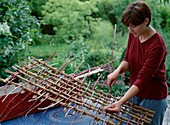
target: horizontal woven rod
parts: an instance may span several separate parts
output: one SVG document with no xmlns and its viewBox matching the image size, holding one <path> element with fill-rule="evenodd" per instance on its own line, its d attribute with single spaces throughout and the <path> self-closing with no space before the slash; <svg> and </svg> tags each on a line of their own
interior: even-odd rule
<svg viewBox="0 0 170 125">
<path fill-rule="evenodd" d="M 101 111 L 97 109 L 94 109 L 96 110 L 92 110 L 98 112 L 100 114 L 105 114 L 111 118 L 113 119 L 114 118 L 119 121 L 126 123 L 128 123 L 127 121 L 128 121 L 128 118 L 127 118 L 117 115 L 104 112 Z M 87 115 L 89 115 L 89 113 L 87 114 L 87 112 L 86 111 L 88 110 L 84 111 L 82 112 L 82 116 L 83 114 Z M 131 124 L 133 125 L 133 123 L 136 124 L 138 123 L 136 121 L 132 121 L 132 120 L 130 121 L 133 122 L 128 124 L 132 125 Z M 96 116 L 93 118 L 100 120 L 101 118 L 97 116 Z M 104 119 L 100 121 L 106 122 L 106 120 Z M 90 117 L 92 115 L 91 113 Z M 109 122 L 111 122 L 110 120 Z M 80 104 L 80 106 L 81 106 L 81 105 Z M 91 110 L 91 109 L 90 108 L 90 110 Z M 93 114 L 93 116 L 94 116 L 94 115 Z M 107 119 L 107 121 L 108 121 L 108 120 Z"/>
<path fill-rule="evenodd" d="M 103 121 L 105 120 L 101 118 L 97 118 L 97 116 L 92 115 L 89 113 L 85 111 L 84 111 L 81 110 L 75 107 L 73 107 L 70 105 L 66 103 L 60 102 L 58 103 L 69 108 L 72 108 L 77 111 L 83 113 L 84 112 L 85 114 L 98 119 L 102 121 Z M 30 89 L 23 86 L 20 87 L 25 90 L 26 90 L 35 94 L 39 96 L 41 95 L 39 94 L 33 90 Z M 48 96 L 48 97 L 44 95 L 42 96 L 46 98 L 49 100 L 55 102 L 59 102 L 57 100 L 52 98 Z M 104 121 L 107 123 L 111 125 L 115 125 L 115 124 L 109 121 Z M 13 82 L 10 83 L 14 85 L 16 86 L 20 86 L 19 85 Z M 3 79 L 0 79 L 1 80 L 3 81 Z"/>
<path fill-rule="evenodd" d="M 128 111 L 127 115 L 128 114 L 130 116 L 134 117 L 134 115 L 139 117 L 138 118 L 142 117 L 141 116 L 141 111 L 142 109 L 142 114 L 146 115 L 144 116 L 149 116 L 153 117 L 154 115 L 149 112 L 148 113 L 148 109 L 147 111 L 144 109 L 147 109 L 136 105 L 134 105 L 136 106 L 132 108 L 133 111 L 130 110 L 129 112 L 127 109 L 123 109 L 122 107 L 122 112 L 124 112 Z M 140 120 L 144 122 L 150 123 L 152 119 L 147 117 L 144 117 Z M 128 102 L 124 104 L 122 106 L 126 108 L 131 109 L 131 103 Z M 138 109 L 135 108 L 138 107 Z M 129 105 L 126 104 L 128 103 Z M 153 110 L 152 112 L 154 112 Z"/>
<path fill-rule="evenodd" d="M 30 57 L 39 63 L 44 65 L 44 66 L 49 68 L 54 71 L 57 71 L 57 69 L 53 67 L 52 67 L 38 59 L 36 59 L 36 58 L 32 56 Z"/>
<path fill-rule="evenodd" d="M 154 114 L 155 112 L 146 108 L 138 106 L 139 105 L 133 105 L 133 106 L 143 110 L 145 110 Z M 102 93 L 102 94 L 107 96 L 107 94 L 100 90 L 95 89 L 95 91 L 100 92 L 98 93 Z M 56 69 L 46 64 L 44 65 L 46 66 L 52 70 L 56 71 Z M 73 78 L 70 78 L 76 82 L 77 82 L 81 84 L 82 82 L 81 81 L 77 79 L 77 80 Z M 43 62 L 33 57 L 32 58 L 42 64 L 45 64 Z M 61 74 L 67 77 L 71 77 L 63 72 L 61 72 Z M 85 83 L 84 84 L 85 86 L 89 86 Z M 128 102 L 128 104 L 132 104 L 130 103 Z M 111 97 L 113 98 L 112 94 Z M 92 87 L 91 86 L 91 88 L 92 88 Z"/>
<path fill-rule="evenodd" d="M 61 87 L 61 88 L 66 90 L 69 91 L 67 88 L 63 87 L 62 87 L 59 85 L 52 82 L 53 81 L 46 80 L 46 82 L 51 83 L 53 85 L 58 86 L 56 87 Z M 33 76 L 38 77 L 38 79 L 43 79 L 43 77 L 36 75 L 36 74 L 29 71 L 26 72 Z M 76 90 L 81 92 L 80 93 L 76 92 L 78 93 L 74 92 L 72 93 L 77 94 L 81 97 L 83 95 L 79 94 L 85 92 L 80 89 Z M 20 73 L 26 75 L 26 76 L 31 78 L 31 76 L 28 76 L 25 72 L 19 71 Z M 60 80 L 59 82 L 65 85 L 66 85 L 66 83 Z M 74 86 L 68 84 L 68 87 L 73 88 Z M 18 67 L 24 71 L 27 71 L 22 68 L 18 66 L 16 67 Z M 84 94 L 85 98 L 91 99 L 89 98 L 91 97 L 89 97 L 85 95 Z M 102 104 L 106 106 L 106 104 L 101 102 L 98 103 Z M 39 81 L 34 78 L 32 78 L 38 82 L 42 82 L 40 81 Z M 93 99 L 91 100 L 95 101 L 97 100 Z M 55 89 L 55 91 L 59 91 L 57 90 Z M 90 95 L 89 92 L 88 95 Z M 56 78 L 55 80 L 57 80 Z"/>
<path fill-rule="evenodd" d="M 105 71 L 104 70 L 104 69 L 99 68 L 97 69 L 92 71 L 88 73 L 83 74 L 79 76 L 75 77 L 75 79 L 78 79 L 86 77 L 88 74 L 88 76 L 94 74 L 101 72 Z"/>
<path fill-rule="evenodd" d="M 105 99 L 105 100 L 102 99 L 103 102 L 107 103 L 106 99 L 107 100 L 112 101 L 110 99 L 104 96 L 101 97 Z M 55 77 L 60 77 L 58 76 L 57 75 L 50 72 L 46 70 L 48 74 L 49 73 L 51 75 L 53 75 Z M 78 85 L 70 81 L 70 83 L 76 86 L 79 86 L 80 87 L 80 84 L 78 84 Z M 94 93 L 96 96 L 97 94 L 96 98 L 98 98 L 99 95 L 100 97 L 100 94 L 98 93 Z M 81 84 L 85 85 L 86 87 L 89 86 L 85 83 L 82 83 L 81 81 Z M 93 92 L 94 91 L 88 90 L 87 89 L 88 92 L 93 93 Z M 86 88 L 84 86 L 82 87 L 81 88 L 85 90 Z M 62 78 L 60 79 L 67 81 L 66 79 Z M 68 79 L 70 76 L 67 75 Z M 38 65 L 36 66 L 40 68 L 42 68 L 38 66 Z M 64 76 L 67 74 L 63 74 Z M 30 62 L 33 63 L 35 62 Z M 82 90 L 77 90 L 80 91 Z M 92 88 L 91 86 L 90 88 Z M 90 95 L 89 93 L 88 95 Z M 40 62 L 41 62 L 41 61 L 40 60 Z M 35 63 L 35 65 L 36 65 L 36 64 Z M 38 71 L 37 70 L 37 72 L 38 72 Z M 61 74 L 62 74 L 62 73 L 61 72 Z M 53 78 L 53 77 L 52 76 L 52 78 Z M 59 80 L 59 82 L 60 82 L 60 81 Z M 96 89 L 95 90 L 96 92 Z M 102 94 L 103 94 L 103 93 L 102 92 Z M 105 95 L 106 95 L 106 94 L 105 93 Z"/>
<path fill-rule="evenodd" d="M 39 85 L 33 83 L 33 82 L 30 82 L 32 84 L 35 86 L 39 87 L 39 88 L 41 88 L 41 89 L 46 89 L 45 88 Z M 69 101 L 75 102 L 74 103 L 78 104 L 78 105 L 82 105 L 82 103 L 76 101 L 71 99 Z M 97 111 L 97 110 L 92 108 L 91 106 L 88 106 L 88 105 L 84 105 L 84 107 L 90 108 L 91 110 Z M 126 119 L 127 120 L 126 118 L 120 116 L 117 116 L 117 118 L 116 118 L 117 120 L 121 120 L 122 121 L 121 119 Z M 57 93 L 51 90 L 49 90 L 47 89 L 46 91 L 48 91 L 51 92 L 53 94 L 57 95 Z M 25 80 L 26 82 L 29 82 L 23 78 L 20 77 L 18 74 L 17 77 L 19 77 L 20 79 Z M 60 95 L 60 97 L 64 98 L 64 99 L 67 99 L 67 97 L 64 97 L 63 95 Z M 106 112 L 98 111 L 99 112 L 103 114 Z M 15 74 L 15 73 L 12 73 Z M 83 102 L 82 100 L 81 101 Z M 120 119 L 120 118 L 122 118 Z M 93 106 L 94 107 L 94 106 Z M 97 107 L 98 108 L 98 107 Z M 120 117 L 120 118 L 119 118 Z"/>
<path fill-rule="evenodd" d="M 144 110 L 138 109 L 137 110 L 134 106 L 132 110 L 134 111 L 129 110 L 131 111 L 128 112 L 134 114 L 137 116 L 141 117 L 141 112 L 142 110 L 142 114 L 146 115 L 144 116 L 149 116 L 153 117 L 154 115 Z M 151 121 L 153 119 L 146 117 L 145 118 L 146 120 Z M 129 107 L 131 106 L 124 105 L 123 106 L 125 107 L 129 109 L 132 109 Z"/>
<path fill-rule="evenodd" d="M 140 113 L 134 112 L 130 110 L 124 109 L 120 109 L 123 111 L 120 111 L 130 116 L 135 117 L 133 116 L 138 116 L 138 118 L 140 118 L 143 113 L 145 116 L 148 116 L 148 112 L 142 112 L 142 113 L 141 115 L 141 111 Z M 152 119 L 151 119 L 147 117 L 144 117 L 140 120 L 144 122 L 150 123 Z M 129 108 L 129 107 L 128 106 L 128 108 Z"/>
<path fill-rule="evenodd" d="M 75 86 L 79 86 L 72 81 L 69 81 L 70 84 L 73 84 L 69 86 L 71 88 L 74 87 L 74 84 Z M 62 78 L 62 80 L 60 81 L 60 83 L 63 82 L 65 84 L 66 84 L 64 81 L 68 82 L 68 80 L 66 78 Z M 44 79 L 44 81 L 47 81 L 48 82 L 48 85 L 51 85 L 51 83 L 45 79 Z M 69 78 L 69 80 L 70 80 L 70 76 L 66 74 L 66 77 Z M 75 82 L 78 81 L 79 81 L 74 79 L 74 78 L 71 78 L 71 80 L 74 80 Z M 48 67 L 47 68 L 43 67 L 44 68 L 44 72 L 45 70 L 48 70 Z M 43 80 L 43 77 L 41 76 L 41 78 L 37 78 L 41 80 L 42 79 Z M 81 87 L 81 89 L 85 88 L 85 86 Z M 88 108 L 89 106 L 86 106 L 89 105 L 87 104 L 85 107 L 87 107 Z M 49 76 L 46 74 L 48 77 L 51 77 L 51 76 Z M 100 95 L 100 93 L 97 93 L 98 95 Z M 70 96 L 70 95 L 65 95 L 65 96 Z M 81 105 L 81 103 L 78 103 L 79 105 Z M 66 89 L 66 91 L 70 91 Z M 55 86 L 57 85 L 54 83 Z M 51 71 L 48 71 L 48 72 L 51 72 Z M 39 77 L 39 75 L 36 74 Z M 32 76 L 29 77 L 32 78 Z M 52 77 L 52 80 L 54 77 Z M 89 92 L 92 93 L 92 91 Z M 95 98 L 98 98 L 98 97 L 95 97 Z M 58 75 L 57 77 L 59 77 Z M 28 83 L 30 83 L 30 81 Z M 82 83 L 81 81 L 80 83 Z M 46 86 L 46 84 L 44 84 Z M 43 88 L 44 86 L 42 86 Z M 79 91 L 80 93 L 81 91 Z M 78 93 L 78 95 L 80 94 Z M 63 73 L 62 73 L 63 76 Z M 64 81 L 61 81 L 64 80 Z M 87 87 L 87 84 L 86 84 Z M 67 98 L 67 97 L 64 97 Z M 79 100 L 76 100 L 79 101 Z M 32 68 L 31 69 L 32 70 Z M 37 70 L 36 70 L 38 72 Z M 53 83 L 53 82 L 51 81 Z M 84 92 L 82 91 L 82 92 Z M 103 92 L 101 91 L 101 92 Z M 64 96 L 64 94 L 63 95 Z M 83 101 L 81 100 L 83 102 Z M 139 109 L 141 109 L 139 108 Z M 138 111 L 140 111 L 138 110 Z M 35 63 L 34 63 L 35 64 Z M 42 67 L 41 68 L 42 68 Z M 31 72 L 32 73 L 32 72 Z M 40 72 L 39 72 L 40 73 Z M 35 74 L 35 73 L 34 73 Z M 45 74 L 45 73 L 44 73 Z M 37 79 L 36 79 L 37 80 Z M 50 80 L 51 80 L 51 79 Z M 40 81 L 41 82 L 41 81 Z M 79 83 L 79 82 L 78 83 Z M 49 83 L 50 83 L 50 84 Z M 84 83 L 83 84 L 84 84 Z M 52 93 L 53 94 L 53 93 Z M 87 93 L 86 93 L 87 94 Z M 104 94 L 105 95 L 105 94 Z M 106 94 L 107 95 L 107 94 Z M 104 96 L 105 97 L 105 96 Z M 107 99 L 107 98 L 106 98 Z M 95 101 L 95 100 L 94 100 Z M 91 107 L 90 107 L 91 108 Z M 137 110 L 137 109 L 136 109 Z M 100 112 L 99 113 L 100 113 Z M 145 116 L 144 117 L 145 117 Z"/>
<path fill-rule="evenodd" d="M 29 82 L 29 84 L 31 84 L 35 86 L 48 92 L 49 92 L 54 95 L 58 95 L 58 93 L 56 91 L 60 92 L 61 91 L 56 89 L 56 88 L 49 86 L 50 89 L 45 88 L 46 84 L 42 83 L 41 84 L 45 85 L 43 86 L 42 86 L 33 82 L 32 82 L 27 79 L 26 79 L 19 75 L 17 75 L 15 76 L 27 82 Z M 74 97 L 71 98 L 74 98 L 69 100 L 73 102 L 82 105 L 80 104 L 84 103 L 84 101 Z M 63 95 L 62 94 L 64 94 L 68 96 L 71 96 L 67 94 L 63 92 L 61 92 L 63 93 L 59 95 L 59 96 L 64 99 L 66 99 L 68 98 Z M 15 73 L 8 70 L 5 71 L 14 75 Z M 34 79 L 38 82 L 42 82 L 40 81 L 36 79 Z M 23 72 L 23 74 L 28 76 L 28 75 Z M 80 101 L 82 102 L 77 102 Z"/>
<path fill-rule="evenodd" d="M 77 100 L 82 102 L 85 102 L 81 100 L 78 100 L 78 99 L 73 97 L 73 99 Z M 98 108 L 98 107 L 95 107 L 92 105 L 91 104 L 88 104 L 89 105 L 95 108 Z M 26 75 L 24 72 L 19 72 L 23 74 Z M 63 92 L 63 94 L 65 94 L 65 95 L 70 96 Z M 69 91 L 68 89 L 65 90 Z M 37 82 L 40 82 L 40 81 L 37 81 Z M 29 76 L 26 76 L 29 77 Z M 58 91 L 59 92 L 59 90 Z M 34 75 L 35 75 L 35 74 Z M 30 76 L 31 77 L 31 76 Z M 76 94 L 76 93 L 75 93 Z M 79 96 L 80 96 L 80 95 Z M 86 104 L 87 104 L 87 103 Z"/>
<path fill-rule="evenodd" d="M 68 92 L 68 89 L 64 89 L 67 90 Z M 32 72 L 31 75 L 33 75 Z M 27 72 L 29 72 L 28 70 Z M 38 82 L 39 82 L 39 81 L 38 80 Z M 81 95 L 80 94 L 80 96 L 81 96 Z"/>
<path fill-rule="evenodd" d="M 80 98 L 82 95 L 82 94 L 78 92 L 74 91 L 71 92 L 79 96 Z M 53 87 L 49 86 L 49 88 L 55 91 L 59 92 L 61 91 Z M 83 103 L 84 101 L 78 98 L 72 97 L 73 99 L 79 101 Z M 60 87 L 65 90 L 69 92 L 69 89 L 61 86 L 59 85 L 56 86 Z M 31 78 L 31 76 L 27 75 L 25 72 L 19 71 L 20 73 L 25 75 L 26 76 Z M 56 84 L 49 80 L 46 80 L 46 82 L 53 84 L 51 85 L 56 85 Z M 65 93 L 66 92 L 61 92 L 63 95 L 69 96 L 71 96 Z M 32 75 L 35 76 L 37 76 L 37 75 L 31 72 L 27 71 L 28 72 Z M 34 78 L 32 78 L 37 82 L 42 82 L 38 80 Z M 88 104 L 89 105 L 95 107 L 93 108 L 98 108 L 93 106 L 94 105 Z M 47 86 L 46 84 L 42 83 L 40 84 L 44 84 L 42 85 Z M 40 78 L 38 79 L 42 79 L 42 77 L 38 76 Z M 70 86 L 73 87 L 70 89 L 74 88 L 74 86 Z M 90 99 L 90 97 L 87 97 L 86 95 L 86 97 Z M 61 82 L 65 84 L 67 83 Z"/>
<path fill-rule="evenodd" d="M 58 90 L 52 87 L 50 87 L 50 89 L 45 88 L 45 86 L 42 86 L 28 80 L 24 78 L 19 75 L 16 75 L 17 77 L 27 82 L 29 82 L 29 84 L 31 84 L 39 88 L 47 91 L 55 95 L 59 94 L 54 91 L 56 91 L 60 92 L 60 90 Z M 69 100 L 75 103 L 80 105 L 84 103 L 84 101 L 80 99 L 73 97 L 71 98 L 74 98 Z M 69 96 L 71 96 L 63 92 L 61 93 L 65 95 L 62 95 L 58 95 L 62 98 L 67 99 L 67 97 L 63 96 L 66 95 Z M 15 73 L 8 70 L 5 71 L 14 75 Z M 95 107 L 93 105 L 89 104 L 87 104 L 91 106 L 88 106 L 88 108 L 92 106 Z M 41 81 L 34 79 L 38 82 L 39 82 Z M 25 75 L 26 75 L 23 71 L 22 73 Z M 42 84 L 45 85 L 47 84 Z M 68 88 L 67 90 L 69 91 Z M 77 92 L 76 94 L 78 95 Z M 97 108 L 96 106 L 95 108 Z M 79 101 L 81 102 L 78 102 Z"/>
<path fill-rule="evenodd" d="M 54 71 L 56 71 L 58 70 L 48 65 L 43 63 L 43 62 L 39 60 L 34 57 L 30 57 L 32 58 L 38 62 L 39 63 L 44 65 Z M 80 84 L 82 84 L 86 86 L 87 87 L 88 86 L 87 83 L 84 83 L 84 84 L 79 80 L 78 79 L 76 80 L 75 78 L 71 78 L 71 79 Z M 102 94 L 106 96 L 107 96 L 107 94 L 102 91 L 101 91 L 97 89 L 94 90 L 98 92 L 100 92 L 98 93 L 94 93 L 98 96 L 101 94 L 98 94 L 101 93 Z M 65 74 L 67 73 L 61 72 L 60 71 L 61 74 L 69 78 L 70 78 L 70 75 Z M 91 90 L 93 87 L 90 87 Z M 109 96 L 114 97 L 110 95 L 109 95 Z M 103 98 L 105 98 L 104 96 Z M 89 91 L 90 91 L 90 90 L 89 89 Z"/>
<path fill-rule="evenodd" d="M 35 84 L 34 83 L 27 80 L 27 79 L 20 77 L 22 76 L 16 75 L 17 77 L 27 82 L 29 82 L 29 83 L 34 85 L 35 86 L 45 90 L 52 93 L 52 94 L 57 95 L 57 93 L 51 90 L 46 89 L 46 88 L 39 85 Z M 84 105 L 84 107 L 89 108 L 92 110 L 97 111 L 100 113 L 104 114 L 106 112 L 100 111 L 97 110 L 97 109 L 90 107 L 92 106 Z M 81 105 L 83 104 L 74 100 L 70 99 L 68 100 L 71 101 L 79 105 Z M 126 119 L 126 118 L 119 116 L 115 118 L 118 120 L 119 120 L 123 121 L 120 119 Z M 62 96 L 64 95 L 58 95 L 62 98 L 67 99 L 67 97 Z M 14 75 L 16 73 L 14 73 L 10 71 L 7 72 L 10 73 Z M 114 114 L 110 115 L 109 113 L 108 116 L 113 117 L 112 115 Z M 100 119 L 102 118 L 98 118 L 96 117 L 94 118 Z M 41 94 L 36 93 L 39 95 Z M 46 98 L 48 97 L 46 96 L 45 96 Z M 55 100 L 54 98 L 53 101 Z M 103 110 L 105 111 L 104 108 Z M 87 112 L 86 114 L 88 114 Z"/>
<path fill-rule="evenodd" d="M 155 114 L 155 111 L 142 107 L 137 105 L 133 105 L 134 107 L 140 109 L 144 110 L 153 114 Z M 132 103 L 128 102 L 126 104 L 131 106 L 131 104 Z"/>
<path fill-rule="evenodd" d="M 24 69 L 26 68 L 31 70 L 32 71 L 37 73 L 38 75 L 38 73 L 44 76 L 49 74 L 52 72 L 50 72 L 47 74 L 48 73 L 43 73 L 38 71 L 34 69 L 32 69 L 27 65 L 23 62 L 18 63 L 24 67 L 24 68 L 22 68 L 20 66 L 16 65 L 14 66 L 18 66 L 16 67 L 20 69 L 20 67 L 22 71 L 22 69 L 26 70 Z M 35 64 L 39 69 L 40 67 L 39 65 L 39 68 L 37 64 Z M 42 70 L 42 67 L 41 68 Z M 56 76 L 57 76 L 57 75 L 56 74 Z M 59 76 L 58 75 L 58 77 L 59 77 Z"/>
<path fill-rule="evenodd" d="M 141 117 L 141 110 L 142 110 L 142 114 L 144 114 L 145 116 L 150 116 L 153 117 L 154 115 L 145 110 L 145 108 L 143 110 L 142 107 L 139 106 L 133 107 L 133 109 L 132 109 L 133 111 L 130 110 L 127 114 L 133 117 L 134 115 L 139 117 Z M 151 118 L 145 117 L 145 119 L 143 117 L 141 121 L 147 122 L 147 123 L 150 123 L 152 119 Z M 123 107 L 129 108 L 128 109 L 131 109 L 131 105 L 130 105 L 131 103 L 129 103 L 129 105 L 128 105 L 125 103 L 125 104 L 123 104 Z M 141 109 L 136 109 L 136 107 L 142 108 Z M 128 111 L 127 109 L 122 109 L 123 111 L 125 110 Z M 133 111 L 135 111 L 134 113 Z M 127 102 L 128 103 L 128 102 Z M 130 105 L 130 106 L 129 105 Z M 131 114 L 132 114 L 132 115 Z M 146 120 L 145 120 L 146 119 Z"/>
<path fill-rule="evenodd" d="M 145 117 L 144 117 L 140 119 L 141 115 L 142 115 L 144 114 L 140 114 L 132 112 L 128 112 L 127 110 L 121 109 L 120 112 L 124 114 L 126 114 L 134 118 L 137 118 L 137 121 L 139 119 L 143 122 L 150 123 L 151 120 L 149 118 Z M 131 121 L 135 121 L 133 118 Z"/>
<path fill-rule="evenodd" d="M 60 86 L 60 85 L 50 82 L 53 84 L 57 86 L 57 87 L 61 87 L 61 88 L 66 90 L 69 91 L 67 88 L 63 87 Z M 80 93 L 72 92 L 75 94 L 78 94 L 81 98 L 82 94 Z M 85 95 L 84 96 L 84 97 L 89 99 L 91 98 Z M 61 83 L 66 85 L 67 84 L 61 81 Z M 69 87 L 73 88 L 73 86 L 69 85 Z M 31 72 L 27 71 L 29 73 L 33 75 Z M 92 99 L 92 101 L 97 101 L 94 99 Z M 102 103 L 100 102 L 100 104 L 104 104 Z M 82 91 L 81 91 L 82 93 L 84 92 Z M 51 81 L 46 81 L 49 82 Z M 38 82 L 39 82 L 39 81 L 38 80 Z"/>
<path fill-rule="evenodd" d="M 86 93 L 87 95 L 91 96 L 93 93 L 93 97 L 96 97 L 94 98 L 99 99 L 98 95 L 99 96 L 102 94 L 96 93 L 96 92 L 89 89 L 88 89 Z M 85 86 L 81 86 L 78 84 L 73 83 L 75 82 L 70 82 L 72 85 L 76 86 L 80 86 L 80 88 L 82 88 L 77 91 L 84 92 L 82 91 L 87 89 L 86 88 Z M 108 98 L 102 95 L 102 97 L 101 101 L 105 102 L 106 104 L 108 99 L 110 101 L 113 101 Z M 62 80 L 67 81 L 67 79 L 63 78 L 61 78 Z M 59 82 L 60 82 L 60 81 L 59 80 Z M 88 87 L 88 86 L 87 85 L 87 87 Z M 90 86 L 89 87 L 90 89 Z M 94 90 L 95 90 L 95 89 L 94 88 Z"/>
<path fill-rule="evenodd" d="M 150 114 L 148 115 L 153 117 L 153 115 L 155 112 L 151 110 L 137 105 L 132 105 L 135 107 L 142 110 L 147 111 L 147 114 Z M 106 94 L 102 91 L 99 90 L 97 91 L 105 95 Z M 131 106 L 131 103 L 130 102 L 126 102 L 123 106 L 127 103 L 127 104 Z M 64 73 L 61 73 L 64 75 L 68 77 L 68 75 Z M 115 97 L 116 100 L 118 100 L 120 99 Z M 74 81 L 79 82 L 79 80 L 76 80 Z M 111 96 L 112 98 L 114 97 L 112 96 Z M 108 99 L 107 97 L 106 99 Z M 131 108 L 130 106 L 129 108 Z M 81 82 L 80 81 L 80 83 L 81 83 Z M 137 111 L 137 110 L 136 109 L 136 111 Z"/>
</svg>

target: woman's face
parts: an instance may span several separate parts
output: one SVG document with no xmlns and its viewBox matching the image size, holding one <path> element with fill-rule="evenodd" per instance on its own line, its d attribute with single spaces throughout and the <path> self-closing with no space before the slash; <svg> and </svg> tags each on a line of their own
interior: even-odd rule
<svg viewBox="0 0 170 125">
<path fill-rule="evenodd" d="M 147 28 L 145 24 L 145 22 L 143 22 L 143 23 L 137 26 L 135 26 L 131 24 L 130 23 L 128 28 L 130 33 L 131 33 L 136 37 L 137 37 L 143 34 L 146 28 Z"/>
<path fill-rule="evenodd" d="M 149 18 L 145 18 L 144 22 L 142 24 L 135 26 L 131 24 L 130 23 L 128 28 L 130 33 L 131 33 L 136 37 L 143 35 L 144 35 L 145 30 L 148 28 L 147 25 L 149 22 Z"/>
</svg>

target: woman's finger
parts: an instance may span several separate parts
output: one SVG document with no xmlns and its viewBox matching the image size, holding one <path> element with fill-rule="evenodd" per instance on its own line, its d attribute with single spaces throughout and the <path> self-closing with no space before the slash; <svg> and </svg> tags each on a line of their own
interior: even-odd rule
<svg viewBox="0 0 170 125">
<path fill-rule="evenodd" d="M 105 108 L 106 111 L 114 113 L 118 113 L 119 111 L 119 109 L 117 108 Z"/>
</svg>

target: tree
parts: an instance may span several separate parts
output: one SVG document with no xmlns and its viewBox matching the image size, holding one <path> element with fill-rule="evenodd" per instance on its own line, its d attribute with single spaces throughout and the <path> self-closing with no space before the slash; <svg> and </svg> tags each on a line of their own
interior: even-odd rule
<svg viewBox="0 0 170 125">
<path fill-rule="evenodd" d="M 169 3 L 169 0 L 163 0 L 165 4 L 166 3 Z M 162 0 L 159 1 L 162 2 Z"/>
<path fill-rule="evenodd" d="M 95 26 L 99 20 L 98 18 L 93 18 L 92 13 L 96 13 L 98 10 L 98 9 L 95 4 L 96 4 L 96 1 L 92 0 L 82 2 L 78 0 L 57 0 L 59 1 L 53 0 L 49 0 L 43 7 L 43 12 L 42 10 L 43 17 L 41 23 L 41 24 L 46 25 L 52 25 L 55 32 L 56 40 L 58 42 L 67 42 L 84 37 L 85 38 L 89 37 L 91 35 L 93 28 L 94 24 Z"/>
</svg>

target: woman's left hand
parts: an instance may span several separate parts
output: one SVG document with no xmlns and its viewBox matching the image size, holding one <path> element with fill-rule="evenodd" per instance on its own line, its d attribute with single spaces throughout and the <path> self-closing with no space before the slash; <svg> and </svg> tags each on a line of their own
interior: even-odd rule
<svg viewBox="0 0 170 125">
<path fill-rule="evenodd" d="M 122 103 L 118 101 L 106 107 L 105 108 L 106 111 L 114 113 L 118 113 L 120 111 Z"/>
</svg>

